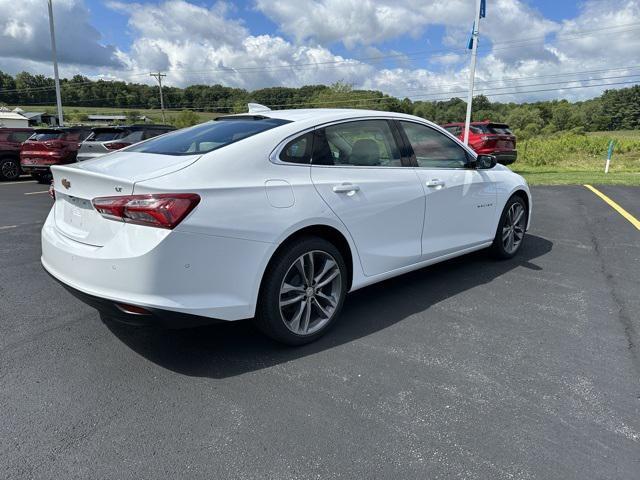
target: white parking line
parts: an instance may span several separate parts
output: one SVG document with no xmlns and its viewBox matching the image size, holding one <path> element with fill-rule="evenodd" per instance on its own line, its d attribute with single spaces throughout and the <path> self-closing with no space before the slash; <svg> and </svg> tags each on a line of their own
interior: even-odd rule
<svg viewBox="0 0 640 480">
<path fill-rule="evenodd" d="M 18 225 L 10 225 L 8 226 L 0 226 L 0 230 L 6 230 L 14 228 L 17 228 Z"/>
<path fill-rule="evenodd" d="M 49 193 L 49 192 L 47 189 L 46 191 L 42 191 L 28 192 L 24 193 L 24 195 L 32 195 L 36 194 Z"/>
<path fill-rule="evenodd" d="M 35 180 L 28 180 L 26 181 L 5 182 L 0 182 L 0 186 L 3 186 L 20 184 L 37 183 L 37 181 Z"/>
</svg>

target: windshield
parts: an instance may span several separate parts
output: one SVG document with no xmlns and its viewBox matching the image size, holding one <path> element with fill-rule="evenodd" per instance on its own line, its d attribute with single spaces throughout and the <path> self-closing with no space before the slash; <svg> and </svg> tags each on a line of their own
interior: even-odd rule
<svg viewBox="0 0 640 480">
<path fill-rule="evenodd" d="M 182 155 L 203 154 L 256 134 L 290 122 L 286 120 L 267 118 L 252 119 L 242 118 L 235 119 L 230 118 L 212 121 L 152 139 L 137 146 L 127 149 L 130 151 L 168 155 Z"/>
</svg>

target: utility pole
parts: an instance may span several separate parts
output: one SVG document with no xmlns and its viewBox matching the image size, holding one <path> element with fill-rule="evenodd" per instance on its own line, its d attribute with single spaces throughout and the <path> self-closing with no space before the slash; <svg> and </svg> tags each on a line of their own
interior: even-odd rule
<svg viewBox="0 0 640 480">
<path fill-rule="evenodd" d="M 469 85 L 466 114 L 464 136 L 464 144 L 468 145 L 470 123 L 471 117 L 475 74 L 477 59 L 477 52 L 479 36 L 479 28 L 482 9 L 482 0 L 476 0 L 477 6 L 476 15 L 472 35 L 472 55 L 470 71 Z"/>
<path fill-rule="evenodd" d="M 156 73 L 150 73 L 150 76 L 154 77 L 158 81 L 159 87 L 160 100 L 162 119 L 163 123 L 166 123 L 164 107 L 163 95 L 162 86 L 162 78 L 167 76 L 164 74 L 160 72 Z"/>
<path fill-rule="evenodd" d="M 48 0 L 49 23 L 50 27 L 51 44 L 55 83 L 58 118 L 59 126 L 64 126 L 64 122 L 61 98 L 60 86 L 58 69 L 57 58 L 54 24 L 52 0 Z"/>
</svg>

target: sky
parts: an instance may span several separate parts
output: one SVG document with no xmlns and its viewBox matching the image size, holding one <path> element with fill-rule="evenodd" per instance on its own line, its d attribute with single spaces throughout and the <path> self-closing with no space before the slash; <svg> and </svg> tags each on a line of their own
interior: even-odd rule
<svg viewBox="0 0 640 480">
<path fill-rule="evenodd" d="M 168 85 L 217 84 L 252 89 L 265 87 L 346 82 L 357 88 L 374 89 L 415 100 L 443 100 L 456 96 L 465 97 L 468 88 L 470 52 L 466 47 L 474 16 L 475 0 L 253 0 L 229 1 L 191 0 L 53 0 L 61 76 L 76 75 L 150 83 L 149 71 L 164 71 Z M 493 100 L 521 102 L 548 99 L 584 100 L 598 95 L 606 88 L 621 88 L 640 81 L 640 0 L 487 0 L 487 15 L 481 22 L 476 90 Z M 0 0 L 0 70 L 14 74 L 22 70 L 52 76 L 51 57 L 46 0 Z"/>
</svg>

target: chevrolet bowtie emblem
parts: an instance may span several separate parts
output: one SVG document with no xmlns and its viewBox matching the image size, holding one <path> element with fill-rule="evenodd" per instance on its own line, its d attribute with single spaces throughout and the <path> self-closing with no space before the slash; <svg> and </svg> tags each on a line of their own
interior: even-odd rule
<svg viewBox="0 0 640 480">
<path fill-rule="evenodd" d="M 71 186 L 71 182 L 65 178 L 64 177 L 61 181 L 61 184 L 67 189 L 69 189 Z"/>
</svg>

